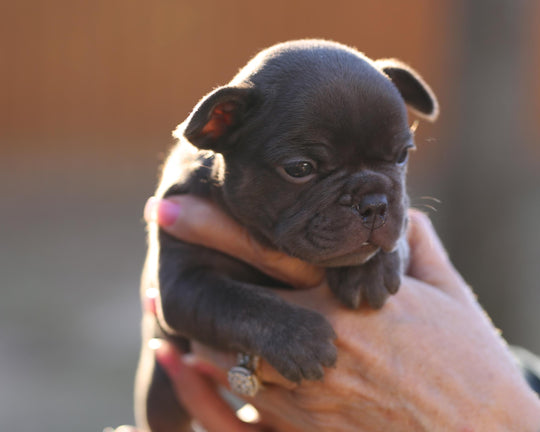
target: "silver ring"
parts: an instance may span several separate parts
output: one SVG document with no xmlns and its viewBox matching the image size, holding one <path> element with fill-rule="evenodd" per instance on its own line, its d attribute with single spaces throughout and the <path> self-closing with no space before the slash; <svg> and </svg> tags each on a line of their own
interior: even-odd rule
<svg viewBox="0 0 540 432">
<path fill-rule="evenodd" d="M 243 353 L 238 353 L 238 364 L 230 369 L 228 372 L 228 379 L 231 389 L 236 393 L 240 395 L 252 397 L 255 396 L 262 387 L 261 383 L 256 373 L 259 362 L 259 357 Z"/>
</svg>

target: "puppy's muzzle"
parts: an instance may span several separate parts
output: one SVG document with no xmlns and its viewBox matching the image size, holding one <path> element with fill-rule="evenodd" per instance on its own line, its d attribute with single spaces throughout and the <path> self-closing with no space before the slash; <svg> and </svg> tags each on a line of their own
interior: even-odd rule
<svg viewBox="0 0 540 432">
<path fill-rule="evenodd" d="M 369 194 L 362 197 L 359 204 L 355 205 L 355 210 L 357 211 L 363 225 L 372 231 L 382 227 L 386 222 L 388 210 L 388 201 L 386 195 L 382 194 Z"/>
</svg>

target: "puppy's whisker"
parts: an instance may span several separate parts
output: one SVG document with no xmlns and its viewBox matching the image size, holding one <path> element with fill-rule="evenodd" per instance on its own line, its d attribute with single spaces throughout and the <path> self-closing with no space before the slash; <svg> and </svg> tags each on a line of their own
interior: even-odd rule
<svg viewBox="0 0 540 432">
<path fill-rule="evenodd" d="M 443 202 L 439 199 L 435 197 L 429 196 L 421 196 L 420 199 L 424 200 L 428 200 L 433 201 L 439 204 Z"/>
<path fill-rule="evenodd" d="M 438 212 L 438 209 L 432 206 L 427 204 L 423 204 L 422 207 L 426 208 L 434 212 Z"/>
<path fill-rule="evenodd" d="M 415 207 L 421 209 L 426 209 L 433 212 L 438 212 L 438 210 L 437 205 L 442 203 L 442 201 L 437 198 L 430 196 L 423 196 L 416 199 L 411 200 L 412 202 L 412 207 Z M 428 201 L 428 203 L 424 202 L 422 201 Z"/>
</svg>

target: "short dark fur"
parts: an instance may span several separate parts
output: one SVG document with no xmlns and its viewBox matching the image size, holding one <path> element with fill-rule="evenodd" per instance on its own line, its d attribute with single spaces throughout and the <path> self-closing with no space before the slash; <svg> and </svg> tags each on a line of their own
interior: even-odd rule
<svg viewBox="0 0 540 432">
<path fill-rule="evenodd" d="M 395 60 L 372 61 L 355 50 L 336 43 L 314 40 L 304 40 L 277 45 L 258 54 L 229 84 L 206 95 L 176 132 L 179 142 L 168 159 L 157 196 L 188 193 L 210 199 L 245 227 L 263 244 L 326 268 L 331 289 L 346 306 L 356 308 L 364 301 L 374 308 L 381 308 L 388 295 L 397 292 L 407 257 L 404 235 L 408 202 L 405 190 L 406 151 L 413 144 L 405 104 L 430 121 L 437 116 L 437 102 L 430 89 L 414 71 Z M 153 432 L 178 430 L 189 421 L 174 398 L 170 384 L 146 347 L 149 337 L 164 337 L 174 341 L 186 351 L 192 338 L 219 349 L 260 355 L 291 381 L 322 379 L 323 368 L 336 364 L 335 333 L 322 314 L 284 302 L 267 287 L 287 287 L 237 260 L 215 251 L 180 241 L 150 225 L 149 252 L 143 279 L 143 291 L 149 286 L 160 287 L 158 318 L 144 316 L 142 353 L 137 382 L 137 408 L 140 425 L 148 424 Z M 299 177 L 294 169 L 306 169 Z"/>
</svg>

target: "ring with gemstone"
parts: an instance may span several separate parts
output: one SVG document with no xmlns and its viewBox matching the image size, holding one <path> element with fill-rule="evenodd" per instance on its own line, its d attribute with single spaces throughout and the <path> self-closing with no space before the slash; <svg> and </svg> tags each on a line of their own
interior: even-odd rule
<svg viewBox="0 0 540 432">
<path fill-rule="evenodd" d="M 261 383 L 256 374 L 257 368 L 259 364 L 259 357 L 243 353 L 238 353 L 238 364 L 230 369 L 228 372 L 228 379 L 231 389 L 236 393 L 240 395 L 252 397 L 255 396 L 262 387 Z"/>
</svg>

